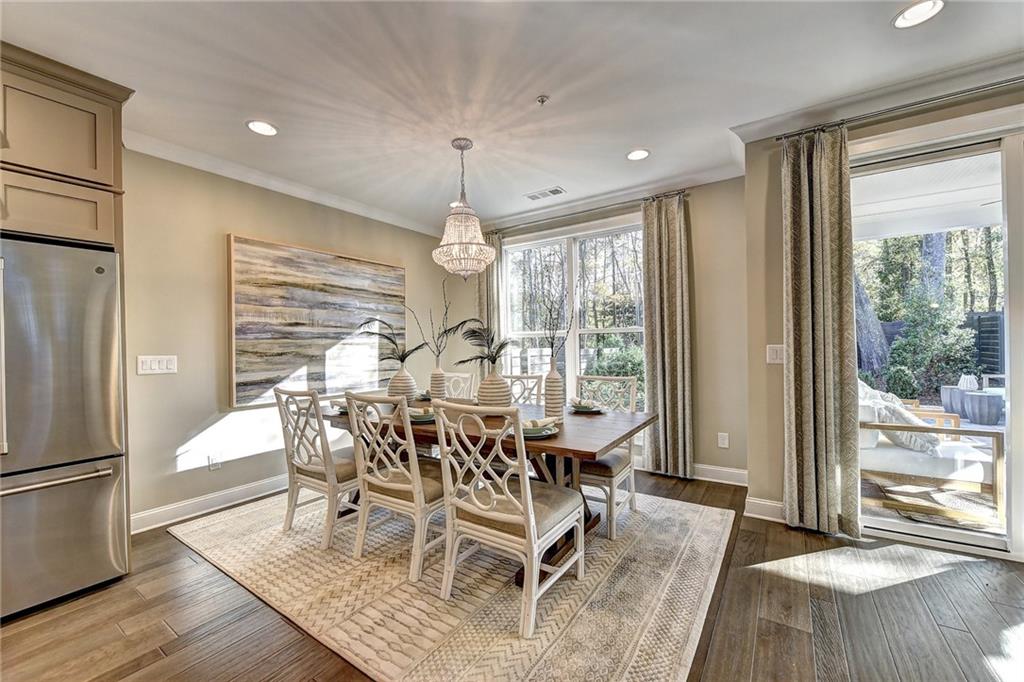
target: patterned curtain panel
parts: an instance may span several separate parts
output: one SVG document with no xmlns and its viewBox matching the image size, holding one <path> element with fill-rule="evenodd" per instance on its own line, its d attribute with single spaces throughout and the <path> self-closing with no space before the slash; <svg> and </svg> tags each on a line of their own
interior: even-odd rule
<svg viewBox="0 0 1024 682">
<path fill-rule="evenodd" d="M 476 276 L 477 282 L 477 317 L 497 333 L 497 337 L 501 337 L 502 322 L 500 316 L 503 264 L 503 240 L 500 233 L 492 232 L 487 232 L 482 235 L 486 243 L 495 248 L 495 261 L 480 274 Z M 484 364 L 480 364 L 479 371 L 481 380 L 489 374 L 489 368 Z"/>
<path fill-rule="evenodd" d="M 784 315 L 786 358 L 784 373 L 785 449 L 784 510 L 790 525 L 859 537 L 859 484 L 858 403 L 854 306 L 854 272 L 847 135 L 845 127 L 797 136 L 784 140 L 782 170 L 784 250 Z"/>
<path fill-rule="evenodd" d="M 693 474 L 693 438 L 691 392 L 692 379 L 690 319 L 691 307 L 689 285 L 690 234 L 686 220 L 685 199 L 681 193 L 673 196 L 644 200 L 643 206 L 644 270 L 644 314 L 646 386 L 646 406 L 658 414 L 658 422 L 648 433 L 646 444 L 647 466 L 653 471 L 685 477 Z"/>
<path fill-rule="evenodd" d="M 502 238 L 499 233 L 489 232 L 483 234 L 486 243 L 495 248 L 496 254 L 495 261 L 477 276 L 477 316 L 500 335 L 501 324 L 500 317 L 500 301 L 502 266 L 503 255 L 502 250 Z"/>
</svg>

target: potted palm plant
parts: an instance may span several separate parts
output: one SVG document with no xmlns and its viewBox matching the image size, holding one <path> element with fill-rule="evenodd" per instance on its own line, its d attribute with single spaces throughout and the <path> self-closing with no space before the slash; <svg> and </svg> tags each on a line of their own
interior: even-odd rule
<svg viewBox="0 0 1024 682">
<path fill-rule="evenodd" d="M 408 401 L 415 400 L 417 393 L 417 387 L 415 379 L 407 370 L 405 364 L 410 357 L 426 346 L 425 342 L 408 349 L 405 344 L 391 324 L 378 318 L 369 318 L 359 325 L 358 330 L 361 335 L 375 337 L 385 344 L 386 350 L 379 356 L 381 360 L 394 360 L 400 363 L 399 371 L 390 379 L 387 390 L 389 396 L 405 396 Z"/>
<path fill-rule="evenodd" d="M 497 339 L 494 330 L 481 324 L 464 328 L 462 338 L 477 350 L 476 355 L 457 361 L 457 365 L 477 363 L 490 368 L 490 372 L 481 383 L 478 392 L 478 401 L 481 406 L 506 407 L 511 406 L 512 398 L 510 385 L 501 375 L 498 368 L 502 356 L 512 342 L 508 339 Z"/>
<path fill-rule="evenodd" d="M 407 310 L 411 313 L 426 347 L 434 355 L 435 365 L 430 377 L 430 384 L 429 388 L 431 398 L 444 399 L 446 395 L 445 373 L 441 366 L 441 358 L 451 338 L 469 324 L 483 325 L 482 321 L 473 317 L 454 324 L 449 324 L 449 316 L 451 304 L 447 295 L 445 278 L 441 282 L 443 307 L 439 320 L 435 321 L 433 309 L 428 309 L 429 339 L 415 311 L 406 305 Z"/>
</svg>

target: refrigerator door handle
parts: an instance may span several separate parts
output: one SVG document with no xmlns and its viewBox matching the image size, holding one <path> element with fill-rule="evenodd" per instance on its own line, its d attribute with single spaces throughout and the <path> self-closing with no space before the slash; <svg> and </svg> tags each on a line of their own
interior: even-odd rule
<svg viewBox="0 0 1024 682">
<path fill-rule="evenodd" d="M 4 258 L 0 255 L 0 456 L 8 454 L 6 404 L 6 357 L 4 345 L 5 332 L 4 317 L 4 281 L 5 277 L 4 264 Z"/>
<path fill-rule="evenodd" d="M 40 490 L 83 481 L 93 479 L 110 477 L 113 473 L 113 469 L 109 467 L 108 468 L 85 474 L 81 474 L 73 476 L 21 486 L 0 491 L 0 498 L 18 494 Z"/>
</svg>

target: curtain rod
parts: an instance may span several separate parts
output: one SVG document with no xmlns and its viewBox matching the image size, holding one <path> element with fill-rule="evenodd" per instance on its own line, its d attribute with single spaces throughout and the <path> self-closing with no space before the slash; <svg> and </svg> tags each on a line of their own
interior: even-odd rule
<svg viewBox="0 0 1024 682">
<path fill-rule="evenodd" d="M 632 205 L 637 205 L 645 201 L 669 197 L 677 195 L 688 196 L 688 189 L 679 189 L 634 199 L 628 200 L 593 208 L 581 210 L 565 214 L 543 218 L 489 231 L 489 232 L 500 233 L 518 229 L 580 216 L 592 213 L 620 208 Z"/>
<path fill-rule="evenodd" d="M 924 99 L 842 119 L 823 124 L 807 127 L 783 134 L 773 138 L 778 141 L 811 132 L 839 126 L 852 124 L 896 113 L 907 111 L 966 97 L 990 91 L 1024 83 L 1024 76 L 1017 76 L 1008 79 Z"/>
</svg>

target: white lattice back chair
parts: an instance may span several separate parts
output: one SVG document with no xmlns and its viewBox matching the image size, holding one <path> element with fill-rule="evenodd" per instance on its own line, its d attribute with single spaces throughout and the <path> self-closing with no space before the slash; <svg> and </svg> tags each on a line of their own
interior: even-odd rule
<svg viewBox="0 0 1024 682">
<path fill-rule="evenodd" d="M 459 372 L 446 372 L 445 376 L 446 398 L 453 399 L 473 400 L 476 396 L 476 386 L 478 379 L 477 374 L 472 372 L 461 373 Z"/>
<path fill-rule="evenodd" d="M 405 396 L 385 397 L 375 394 L 356 394 L 348 391 L 346 398 L 361 492 L 361 501 L 354 552 L 355 559 L 361 558 L 368 525 L 369 510 L 375 506 L 388 509 L 392 514 L 376 523 L 387 521 L 396 513 L 408 516 L 413 520 L 414 530 L 410 563 L 410 581 L 415 582 L 421 578 L 424 554 L 444 540 L 444 529 L 438 526 L 439 535 L 427 543 L 430 517 L 445 508 L 439 461 L 418 455 Z"/>
<path fill-rule="evenodd" d="M 574 564 L 578 580 L 584 577 L 584 524 L 582 496 L 576 490 L 529 479 L 527 472 L 527 458 L 518 408 L 477 407 L 435 400 L 433 404 L 441 449 L 448 538 L 441 594 L 445 600 L 450 599 L 456 566 L 483 545 L 518 558 L 524 563 L 524 585 L 520 632 L 523 637 L 533 636 L 538 599 Z M 570 530 L 574 528 L 574 552 L 558 567 L 542 563 L 543 552 Z M 465 538 L 478 543 L 461 555 L 458 548 Z M 550 574 L 541 585 L 539 577 L 541 567 Z"/>
<path fill-rule="evenodd" d="M 298 505 L 299 488 L 305 488 L 320 493 L 327 498 L 327 509 L 321 547 L 327 550 L 331 544 L 339 506 L 357 511 L 359 506 L 351 501 L 359 486 L 353 449 L 348 447 L 333 451 L 328 438 L 317 391 L 293 391 L 275 388 L 274 392 L 282 427 L 289 484 L 284 531 L 291 530 L 296 507 L 317 501 L 318 497 Z"/>
<path fill-rule="evenodd" d="M 543 375 L 539 374 L 515 374 L 513 375 L 503 375 L 504 379 L 509 382 L 512 396 L 512 402 L 515 404 L 531 404 L 538 405 L 542 404 L 542 397 Z"/>
<path fill-rule="evenodd" d="M 581 482 L 600 490 L 603 498 L 587 498 L 606 504 L 607 512 L 606 534 L 609 539 L 615 540 L 617 521 L 627 503 L 632 510 L 636 510 L 636 492 L 634 462 L 634 438 L 630 438 L 625 444 L 594 461 L 581 461 Z M 577 379 L 577 397 L 594 401 L 610 411 L 636 413 L 637 393 L 637 377 L 579 375 Z M 625 495 L 620 488 L 623 483 L 627 484 Z"/>
</svg>

